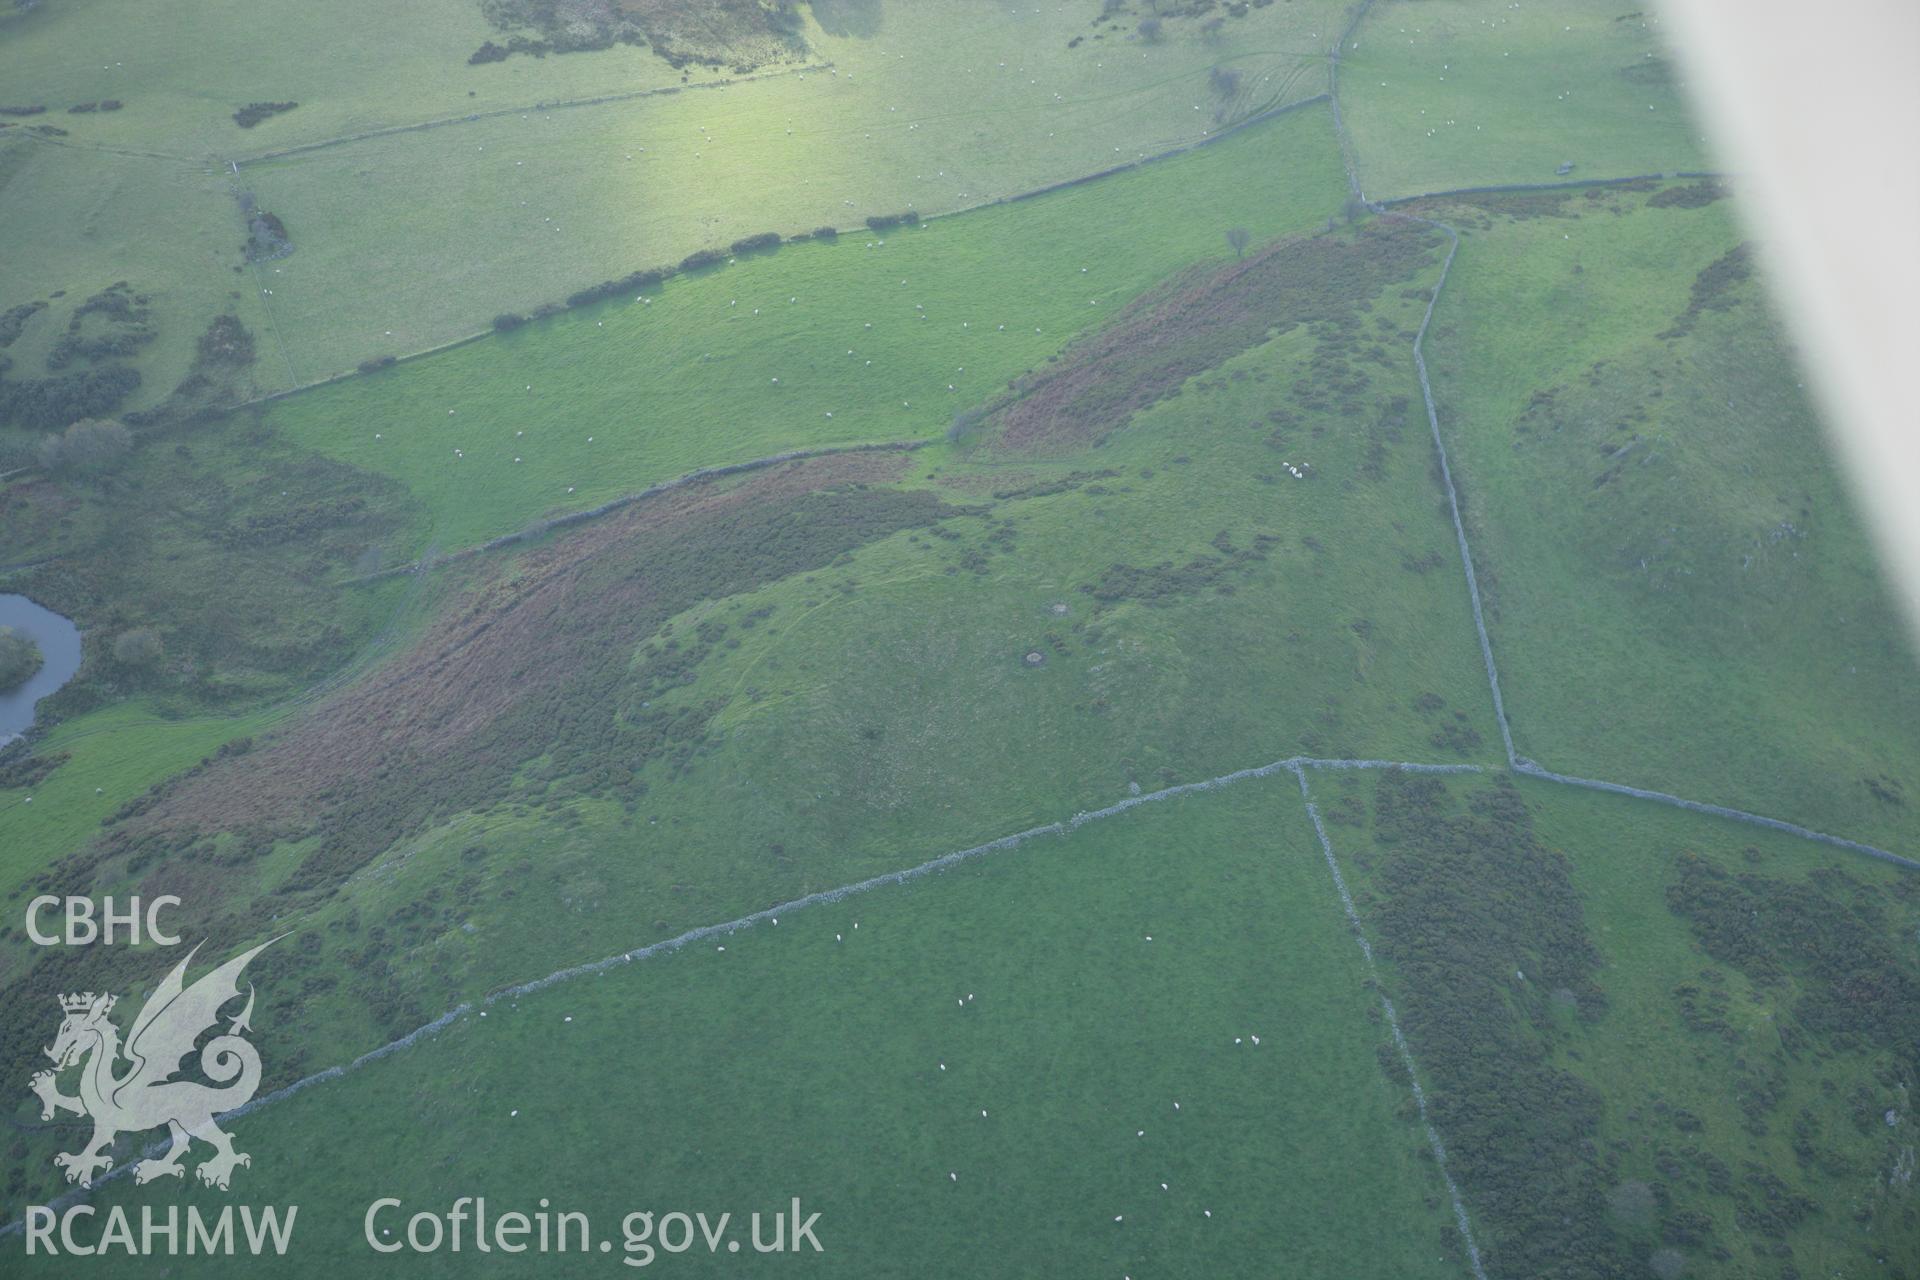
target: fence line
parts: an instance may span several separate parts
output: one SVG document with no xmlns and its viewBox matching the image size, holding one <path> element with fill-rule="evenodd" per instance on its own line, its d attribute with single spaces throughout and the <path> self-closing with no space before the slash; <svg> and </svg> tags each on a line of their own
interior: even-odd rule
<svg viewBox="0 0 1920 1280">
<path fill-rule="evenodd" d="M 228 162 L 236 172 L 241 168 L 357 142 L 520 114 L 586 107 L 678 94 L 687 91 L 721 88 L 819 71 L 831 71 L 835 64 L 827 62 L 695 83 L 670 85 L 579 99 L 570 99 L 501 108 L 403 125 L 396 125 L 325 139 L 243 157 L 229 157 Z"/>
</svg>

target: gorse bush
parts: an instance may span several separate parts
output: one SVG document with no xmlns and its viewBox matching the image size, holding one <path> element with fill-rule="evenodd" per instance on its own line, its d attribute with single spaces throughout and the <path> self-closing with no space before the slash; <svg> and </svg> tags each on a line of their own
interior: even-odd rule
<svg viewBox="0 0 1920 1280">
<path fill-rule="evenodd" d="M 82 418 L 112 413 L 142 383 L 139 371 L 122 365 L 111 365 L 42 379 L 18 381 L 0 380 L 0 422 L 35 430 L 53 430 Z"/>
<path fill-rule="evenodd" d="M 114 638 L 112 649 L 115 661 L 124 666 L 135 668 L 149 668 L 157 665 L 164 656 L 164 646 L 157 632 L 150 628 L 142 627 L 125 631 Z"/>
<path fill-rule="evenodd" d="M 240 128 L 251 128 L 274 115 L 293 110 L 299 105 L 296 101 L 284 102 L 256 102 L 249 104 L 233 113 L 233 120 Z"/>
<path fill-rule="evenodd" d="M 767 232 L 735 240 L 730 247 L 732 254 L 739 255 L 779 248 L 782 238 L 778 232 Z"/>
<path fill-rule="evenodd" d="M 639 271 L 577 291 L 566 298 L 565 305 L 569 307 L 580 307 L 615 297 L 657 287 L 674 272 L 670 267 Z M 544 307 L 538 314 L 551 314 Z"/>
</svg>

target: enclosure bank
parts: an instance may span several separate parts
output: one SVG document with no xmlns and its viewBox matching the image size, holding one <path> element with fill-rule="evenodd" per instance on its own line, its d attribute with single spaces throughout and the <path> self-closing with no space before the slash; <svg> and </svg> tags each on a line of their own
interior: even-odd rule
<svg viewBox="0 0 1920 1280">
<path fill-rule="evenodd" d="M 24 1231 L 26 1255 L 74 1256 L 78 1257 L 121 1254 L 132 1257 L 285 1254 L 292 1238 L 298 1206 L 223 1205 L 217 1212 L 203 1213 L 199 1206 L 141 1206 L 137 1231 L 125 1207 L 115 1204 L 102 1213 L 89 1204 L 76 1204 L 58 1213 L 49 1205 L 28 1206 Z"/>
</svg>

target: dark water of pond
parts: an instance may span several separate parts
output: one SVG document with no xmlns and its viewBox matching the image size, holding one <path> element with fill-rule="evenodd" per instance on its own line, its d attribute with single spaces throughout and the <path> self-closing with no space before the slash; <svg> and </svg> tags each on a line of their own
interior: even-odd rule
<svg viewBox="0 0 1920 1280">
<path fill-rule="evenodd" d="M 33 721 L 35 704 L 64 685 L 78 671 L 81 661 L 81 633 L 72 621 L 19 595 L 0 593 L 0 626 L 10 626 L 29 636 L 40 649 L 43 659 L 40 669 L 22 685 L 0 694 L 0 746 L 26 730 Z"/>
</svg>

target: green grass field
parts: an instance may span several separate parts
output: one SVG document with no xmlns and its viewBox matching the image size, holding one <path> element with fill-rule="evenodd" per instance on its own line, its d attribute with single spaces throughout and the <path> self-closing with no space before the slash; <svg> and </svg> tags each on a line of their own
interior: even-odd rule
<svg viewBox="0 0 1920 1280">
<path fill-rule="evenodd" d="M 1573 0 L 1533 0 L 1525 5 L 1493 6 L 1462 0 L 1381 0 L 1371 8 L 1341 59 L 1341 100 L 1355 146 L 1363 189 L 1375 200 L 1485 184 L 1564 181 L 1558 166 L 1571 162 L 1573 180 L 1708 168 L 1706 144 L 1691 116 L 1655 11 L 1612 10 Z"/>
<path fill-rule="evenodd" d="M 266 421 L 290 439 L 355 466 L 394 476 L 428 504 L 432 538 L 447 551 L 705 467 L 823 443 L 938 438 L 956 412 L 981 402 L 1161 278 L 1196 261 L 1229 256 L 1224 230 L 1243 225 L 1259 239 L 1315 225 L 1338 207 L 1342 179 L 1325 109 L 1317 107 L 1255 126 L 1220 143 L 1133 171 L 1024 202 L 883 233 L 847 233 L 833 243 L 803 243 L 667 282 L 644 302 L 627 299 L 578 310 L 408 366 L 304 393 L 271 406 Z"/>
<path fill-rule="evenodd" d="M 1649 206 L 1646 192 L 1551 201 L 1555 214 L 1516 218 L 1461 209 L 1465 238 L 1436 318 L 1428 355 L 1492 613 L 1489 622 L 1519 752 L 1563 772 L 1617 780 L 1769 814 L 1912 853 L 1920 841 L 1910 797 L 1920 785 L 1920 703 L 1913 698 L 1913 656 L 1846 492 L 1757 280 L 1735 280 L 1708 296 L 1687 335 L 1667 338 L 1707 270 L 1741 241 L 1726 200 L 1697 208 Z"/>
<path fill-rule="evenodd" d="M 367 1200 L 391 1194 L 414 1210 L 465 1195 L 583 1210 L 617 1243 L 620 1217 L 636 1209 L 732 1211 L 744 1238 L 748 1213 L 799 1198 L 820 1215 L 817 1269 L 976 1277 L 1161 1273 L 1443 1276 L 1459 1266 L 1421 1133 L 1401 1112 L 1407 1100 L 1374 1063 L 1373 997 L 1289 776 L 1157 805 L 910 884 L 779 917 L 780 921 L 495 1005 L 409 1050 L 233 1125 L 254 1166 L 240 1171 L 247 1200 L 300 1204 L 296 1248 L 279 1273 L 299 1276 L 375 1255 L 359 1238 Z M 407 1275 L 586 1270 L 576 1260 L 440 1254 L 384 1264 Z M 661 1257 L 681 1271 L 770 1273 L 807 1263 L 756 1258 Z M 168 1184 L 141 1192 L 117 1182 L 99 1204 L 212 1199 Z"/>
</svg>

